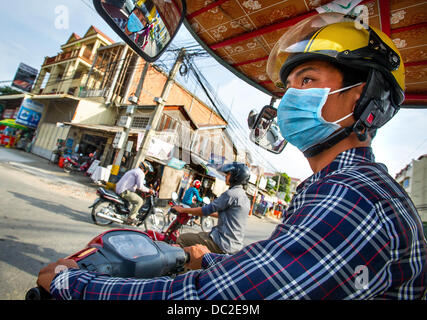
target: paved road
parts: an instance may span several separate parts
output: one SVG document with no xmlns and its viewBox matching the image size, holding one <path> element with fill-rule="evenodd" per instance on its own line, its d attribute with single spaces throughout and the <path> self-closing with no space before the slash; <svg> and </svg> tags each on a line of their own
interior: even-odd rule
<svg viewBox="0 0 427 320">
<path fill-rule="evenodd" d="M 46 160 L 19 150 L 12 150 L 1 147 L 0 154 L 0 299 L 23 299 L 26 290 L 34 285 L 40 268 L 52 261 L 66 256 L 84 247 L 88 241 L 108 228 L 94 225 L 91 220 L 88 207 L 96 197 L 95 192 L 96 186 L 90 184 L 89 178 L 79 175 L 68 175 L 57 167 L 50 164 Z M 261 220 L 255 217 L 250 217 L 247 231 L 246 244 L 266 238 L 277 225 L 268 220 Z M 111 225 L 112 229 L 118 225 Z"/>
</svg>

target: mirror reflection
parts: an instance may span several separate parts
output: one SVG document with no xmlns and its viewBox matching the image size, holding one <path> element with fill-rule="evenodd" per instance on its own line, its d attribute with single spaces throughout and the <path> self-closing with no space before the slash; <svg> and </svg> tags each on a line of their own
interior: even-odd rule
<svg viewBox="0 0 427 320">
<path fill-rule="evenodd" d="M 145 54 L 151 57 L 156 57 L 170 42 L 179 27 L 183 9 L 181 1 L 171 0 L 101 0 L 102 7 L 119 29 Z"/>
<path fill-rule="evenodd" d="M 281 134 L 280 129 L 276 121 L 277 111 L 276 109 L 270 106 L 265 106 L 259 114 L 257 114 L 253 111 L 251 111 L 248 118 L 248 123 L 250 127 L 252 123 L 250 136 L 250 140 L 259 146 L 266 150 L 274 153 L 278 153 L 282 152 L 287 143 Z"/>
</svg>

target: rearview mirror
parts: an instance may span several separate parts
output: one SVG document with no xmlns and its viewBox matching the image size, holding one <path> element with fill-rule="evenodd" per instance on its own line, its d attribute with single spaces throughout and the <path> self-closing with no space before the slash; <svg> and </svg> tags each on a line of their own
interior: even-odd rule
<svg viewBox="0 0 427 320">
<path fill-rule="evenodd" d="M 210 203 L 210 199 L 208 197 L 204 197 L 203 199 L 203 203 L 207 205 L 211 204 Z"/>
<path fill-rule="evenodd" d="M 171 196 L 174 201 L 178 200 L 178 194 L 176 192 L 172 192 Z"/>
<path fill-rule="evenodd" d="M 92 0 L 97 11 L 101 16 L 124 41 L 138 54 L 147 61 L 150 62 L 156 61 L 168 46 L 178 31 L 185 16 L 186 10 L 186 4 L 185 0 Z"/>
<path fill-rule="evenodd" d="M 251 130 L 250 136 L 250 140 L 262 148 L 270 152 L 278 154 L 282 152 L 285 147 L 287 142 L 281 134 L 280 129 L 277 123 L 277 110 L 273 107 L 268 105 L 264 107 L 258 115 L 253 111 L 251 111 L 248 117 L 248 124 Z"/>
</svg>

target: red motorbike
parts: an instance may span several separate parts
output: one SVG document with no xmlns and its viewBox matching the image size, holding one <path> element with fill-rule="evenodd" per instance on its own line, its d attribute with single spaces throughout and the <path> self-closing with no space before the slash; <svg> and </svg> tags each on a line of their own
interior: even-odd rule
<svg viewBox="0 0 427 320">
<path fill-rule="evenodd" d="M 168 212 L 168 216 L 175 215 L 175 219 L 170 223 L 166 231 L 162 232 L 157 231 L 153 230 L 146 230 L 145 232 L 152 240 L 157 241 L 162 241 L 171 244 L 175 244 L 178 238 L 183 226 L 188 224 L 190 220 L 191 220 L 195 217 L 191 215 L 186 213 L 179 213 L 172 208 L 174 206 L 179 205 L 178 201 L 178 196 L 176 192 L 172 192 L 172 200 L 168 203 L 171 207 Z M 204 204 L 209 204 L 210 201 L 206 196 L 203 200 Z"/>
<path fill-rule="evenodd" d="M 93 157 L 87 156 L 83 156 L 81 153 L 80 157 L 75 155 L 71 156 L 66 156 L 64 160 L 64 164 L 63 168 L 66 173 L 69 173 L 73 171 L 80 172 L 86 172 L 90 166 L 93 161 Z"/>
</svg>

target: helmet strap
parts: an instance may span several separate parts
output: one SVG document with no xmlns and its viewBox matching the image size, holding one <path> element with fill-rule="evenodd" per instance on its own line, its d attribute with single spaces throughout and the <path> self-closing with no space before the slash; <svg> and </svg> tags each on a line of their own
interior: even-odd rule
<svg viewBox="0 0 427 320">
<path fill-rule="evenodd" d="M 353 132 L 354 124 L 352 126 L 346 127 L 339 130 L 321 142 L 309 148 L 303 152 L 303 153 L 306 158 L 310 158 L 313 157 L 330 148 L 346 138 Z"/>
</svg>

